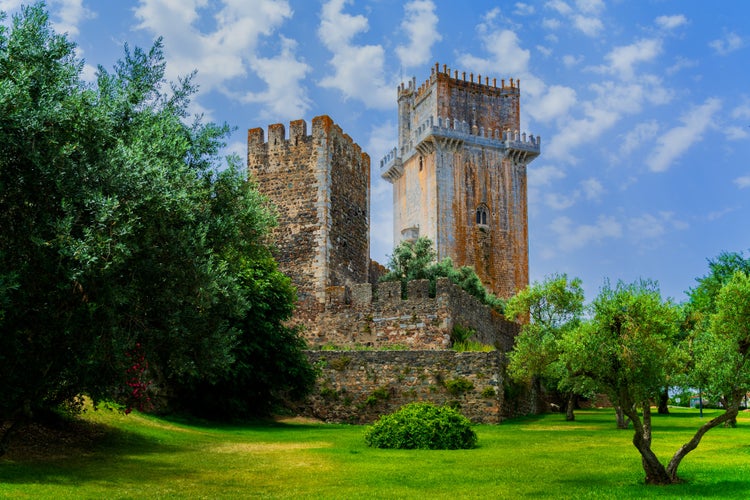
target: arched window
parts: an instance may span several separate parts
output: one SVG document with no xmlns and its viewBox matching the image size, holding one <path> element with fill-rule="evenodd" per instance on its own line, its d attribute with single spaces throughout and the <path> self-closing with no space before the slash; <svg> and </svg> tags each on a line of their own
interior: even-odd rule
<svg viewBox="0 0 750 500">
<path fill-rule="evenodd" d="M 476 225 L 488 226 L 488 208 L 484 205 L 480 205 L 476 211 Z"/>
</svg>

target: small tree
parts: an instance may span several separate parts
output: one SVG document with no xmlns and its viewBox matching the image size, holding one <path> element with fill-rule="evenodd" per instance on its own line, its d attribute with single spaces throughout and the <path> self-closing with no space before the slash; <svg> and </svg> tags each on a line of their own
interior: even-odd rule
<svg viewBox="0 0 750 500">
<path fill-rule="evenodd" d="M 541 283 L 535 282 L 507 301 L 505 312 L 509 318 L 529 320 L 522 325 L 520 334 L 516 337 L 513 351 L 510 354 L 509 373 L 515 379 L 521 381 L 531 381 L 532 387 L 533 412 L 538 413 L 537 403 L 540 395 L 542 379 L 548 380 L 566 395 L 566 420 L 573 421 L 576 389 L 580 389 L 560 358 L 560 342 L 565 332 L 578 326 L 583 312 L 584 295 L 580 279 L 576 278 L 569 280 L 566 274 L 549 276 Z"/>
<path fill-rule="evenodd" d="M 395 247 L 387 266 L 389 270 L 380 280 L 385 282 L 390 281 L 400 281 L 402 297 L 406 298 L 407 284 L 410 280 L 425 279 L 430 280 L 430 293 L 435 295 L 437 278 L 444 277 L 478 299 L 483 303 L 492 307 L 502 313 L 504 309 L 504 301 L 487 291 L 473 268 L 466 266 L 455 268 L 451 259 L 447 257 L 438 262 L 432 241 L 426 237 L 421 237 L 413 241 L 405 240 Z"/>
</svg>

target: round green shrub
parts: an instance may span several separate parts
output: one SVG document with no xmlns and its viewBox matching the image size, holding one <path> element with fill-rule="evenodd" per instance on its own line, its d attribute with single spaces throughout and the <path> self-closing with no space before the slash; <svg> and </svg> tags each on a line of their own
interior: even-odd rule
<svg viewBox="0 0 750 500">
<path fill-rule="evenodd" d="M 412 449 L 467 449 L 475 447 L 477 442 L 476 433 L 472 430 L 470 421 L 456 410 L 448 407 L 440 407 L 430 403 L 419 402 L 406 405 L 392 414 L 383 416 L 365 431 L 365 440 L 368 446 L 379 448 Z"/>
</svg>

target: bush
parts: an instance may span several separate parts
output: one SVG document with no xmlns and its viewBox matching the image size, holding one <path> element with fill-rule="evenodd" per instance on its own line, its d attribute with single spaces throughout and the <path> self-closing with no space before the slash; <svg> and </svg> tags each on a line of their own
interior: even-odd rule
<svg viewBox="0 0 750 500">
<path fill-rule="evenodd" d="M 477 443 L 476 433 L 472 430 L 470 421 L 456 410 L 446 407 L 439 407 L 430 403 L 419 402 L 406 405 L 392 414 L 383 416 L 365 431 L 365 440 L 368 446 L 379 448 L 414 449 L 469 449 L 475 447 Z"/>
</svg>

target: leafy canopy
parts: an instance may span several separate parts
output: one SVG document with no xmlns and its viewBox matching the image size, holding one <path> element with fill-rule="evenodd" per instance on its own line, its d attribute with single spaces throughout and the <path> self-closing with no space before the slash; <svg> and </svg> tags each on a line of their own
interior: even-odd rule
<svg viewBox="0 0 750 500">
<path fill-rule="evenodd" d="M 160 39 L 149 51 L 127 49 L 111 73 L 100 66 L 95 85 L 81 81 L 82 62 L 76 58 L 74 44 L 52 31 L 45 8 L 41 4 L 24 8 L 8 28 L 0 27 L 0 222 L 0 408 L 0 419 L 15 419 L 50 409 L 81 394 L 116 399 L 128 405 L 147 405 L 148 389 L 227 381 L 238 373 L 258 373 L 275 388 L 304 388 L 308 375 L 298 355 L 280 359 L 271 353 L 297 349 L 301 343 L 279 323 L 289 316 L 294 295 L 290 282 L 279 274 L 267 248 L 267 235 L 274 219 L 265 199 L 245 180 L 237 158 L 225 164 L 219 155 L 229 127 L 188 119 L 188 104 L 196 90 L 189 77 L 172 84 L 164 80 L 165 63 Z M 257 403 L 255 393 L 246 399 L 251 407 Z M 261 356 L 255 345 L 268 349 Z"/>
</svg>

